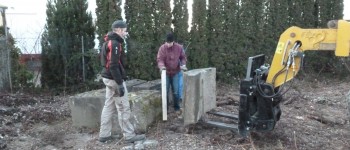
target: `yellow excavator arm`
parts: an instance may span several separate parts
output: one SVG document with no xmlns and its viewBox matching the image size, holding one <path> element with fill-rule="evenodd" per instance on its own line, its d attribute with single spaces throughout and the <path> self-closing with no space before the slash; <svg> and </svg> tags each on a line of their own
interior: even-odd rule
<svg viewBox="0 0 350 150">
<path fill-rule="evenodd" d="M 350 49 L 350 23 L 344 20 L 340 20 L 336 21 L 330 21 L 328 24 L 329 29 L 304 29 L 297 27 L 291 27 L 281 34 L 273 59 L 272 63 L 269 70 L 266 82 L 273 85 L 273 87 L 278 87 L 288 81 L 294 78 L 300 69 L 303 52 L 308 50 L 327 51 L 335 51 L 335 55 L 341 57 L 348 57 Z"/>
<path fill-rule="evenodd" d="M 283 99 L 283 95 L 289 90 L 284 90 L 285 83 L 293 79 L 299 71 L 304 59 L 304 51 L 311 50 L 323 51 L 321 50 L 335 51 L 335 55 L 341 57 L 348 57 L 350 49 L 350 23 L 344 20 L 332 21 L 328 23 L 329 29 L 304 29 L 297 27 L 291 27 L 281 34 L 271 65 L 269 67 L 265 62 L 265 55 L 263 54 L 253 56 L 248 58 L 247 73 L 245 78 L 240 82 L 240 97 L 238 121 L 238 131 L 240 135 L 247 136 L 250 131 L 270 131 L 274 129 L 276 122 L 280 119 L 282 112 L 280 107 L 280 103 Z"/>
</svg>

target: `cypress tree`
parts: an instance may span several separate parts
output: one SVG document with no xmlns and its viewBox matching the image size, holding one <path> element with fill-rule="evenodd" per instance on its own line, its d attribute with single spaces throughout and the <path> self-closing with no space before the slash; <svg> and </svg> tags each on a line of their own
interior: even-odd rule
<svg viewBox="0 0 350 150">
<path fill-rule="evenodd" d="M 299 0 L 295 0 L 297 1 L 288 1 L 288 5 L 289 9 L 288 10 L 289 15 L 288 19 L 289 17 L 289 22 L 290 26 L 297 26 L 302 27 L 303 25 L 302 18 L 301 13 L 302 15 L 302 10 L 300 5 Z"/>
<path fill-rule="evenodd" d="M 111 31 L 111 24 L 116 20 L 122 19 L 121 14 L 121 4 L 122 0 L 96 0 L 96 3 L 97 7 L 95 11 L 97 17 L 96 24 L 96 33 L 97 33 L 100 45 L 102 45 L 102 44 L 104 41 L 103 37 L 105 36 L 108 31 Z"/>
<path fill-rule="evenodd" d="M 302 16 L 301 14 L 303 24 L 302 28 L 316 28 L 317 26 L 317 24 L 315 24 L 315 20 L 316 22 L 318 18 L 317 16 L 314 16 L 315 9 L 314 4 L 315 6 L 315 0 L 300 0 L 300 4 L 302 9 Z"/>
<path fill-rule="evenodd" d="M 344 8 L 343 1 L 344 0 L 335 0 L 331 1 L 323 0 L 318 0 L 319 9 L 318 14 L 319 12 L 319 23 L 320 27 L 327 27 L 327 25 L 328 21 L 333 20 L 338 20 L 343 18 L 343 13 L 342 13 Z"/>
<path fill-rule="evenodd" d="M 161 77 L 158 71 L 157 63 L 156 59 L 159 48 L 164 42 L 167 33 L 172 31 L 171 26 L 172 17 L 170 4 L 170 0 L 155 0 L 153 12 L 154 19 L 153 17 L 154 23 L 153 30 L 154 34 L 154 38 L 153 45 L 151 45 L 150 53 L 151 61 L 152 68 L 153 70 L 149 72 L 151 76 L 153 79 Z"/>
<path fill-rule="evenodd" d="M 183 45 L 186 46 L 191 43 L 189 43 L 188 21 L 188 17 L 187 0 L 173 0 L 174 7 L 172 12 L 173 18 L 172 22 L 174 27 L 174 35 L 176 36 L 176 40 L 181 44 L 185 44 Z"/>
<path fill-rule="evenodd" d="M 229 81 L 233 81 L 232 78 L 244 76 L 246 72 L 246 68 L 247 62 L 248 57 L 263 53 L 265 53 L 262 39 L 264 38 L 263 34 L 264 20 L 264 2 L 251 0 L 241 0 L 231 1 L 227 0 L 225 3 L 225 15 L 227 16 L 228 20 L 226 35 L 228 39 L 225 38 L 226 42 L 229 46 L 227 48 L 227 56 L 225 64 L 225 71 L 228 70 L 225 74 L 225 80 Z"/>
<path fill-rule="evenodd" d="M 42 80 L 42 84 L 47 87 L 66 86 L 71 86 L 82 83 L 84 75 L 83 74 L 83 63 L 84 63 L 86 72 L 86 79 L 91 79 L 95 76 L 92 68 L 87 61 L 90 61 L 87 57 L 82 55 L 82 41 L 85 51 L 90 50 L 94 47 L 94 27 L 92 23 L 92 18 L 91 14 L 86 12 L 88 5 L 86 0 L 53 0 L 47 2 L 47 21 L 44 32 L 42 36 L 42 61 L 43 65 Z M 85 62 L 82 61 L 82 57 L 85 57 Z"/>
<path fill-rule="evenodd" d="M 172 17 L 170 5 L 170 0 L 155 0 L 154 7 L 153 15 L 154 17 L 154 25 L 155 41 L 157 45 L 161 44 L 165 41 L 164 40 L 166 33 L 171 31 L 171 17 Z"/>
<path fill-rule="evenodd" d="M 240 14 L 242 13 L 241 4 L 242 0 L 224 0 L 223 3 L 224 11 L 223 9 L 223 14 L 226 19 L 223 29 L 224 31 L 220 36 L 224 37 L 223 40 L 224 44 L 223 44 L 225 51 L 224 59 L 224 63 L 225 69 L 221 78 L 226 82 L 232 82 L 237 77 L 239 77 L 245 74 L 245 70 L 247 57 L 242 57 L 240 53 L 245 50 L 244 45 L 245 35 L 241 33 L 242 31 L 241 20 L 245 19 Z"/>
<path fill-rule="evenodd" d="M 245 35 L 244 40 L 244 47 L 239 53 L 239 57 L 242 58 L 247 58 L 251 55 L 256 55 L 261 53 L 265 53 L 262 47 L 263 43 L 261 39 L 265 38 L 264 37 L 262 33 L 264 33 L 262 31 L 264 23 L 264 5 L 265 4 L 260 1 L 252 0 L 244 0 L 246 1 L 241 1 L 242 5 L 241 6 L 241 29 L 242 30 L 241 34 Z"/>
<path fill-rule="evenodd" d="M 287 1 L 275 0 L 267 0 L 266 5 L 265 23 L 263 33 L 264 31 L 263 46 L 264 50 L 265 48 L 265 53 L 269 61 L 271 62 L 280 36 L 286 29 L 290 27 L 289 23 L 288 22 L 288 5 Z"/>
<path fill-rule="evenodd" d="M 308 51 L 305 60 L 305 66 L 311 68 L 313 71 L 329 73 L 333 74 L 337 72 L 343 74 L 348 73 L 342 64 L 344 64 L 334 55 L 334 51 L 318 52 L 320 51 L 310 51 L 309 53 Z M 317 22 L 318 27 L 323 28 L 327 28 L 327 22 L 331 20 L 337 20 L 343 18 L 343 1 L 341 0 L 330 1 L 324 0 L 316 0 L 315 3 L 315 8 L 319 8 L 314 11 L 315 17 L 317 17 L 318 23 Z"/>
<path fill-rule="evenodd" d="M 193 15 L 191 31 L 191 46 L 188 50 L 187 52 L 189 64 L 190 68 L 197 68 L 208 67 L 209 63 L 208 58 L 209 60 L 207 45 L 208 47 L 207 36 L 208 32 L 206 27 L 207 21 L 207 16 L 206 1 L 200 0 L 193 0 Z"/>
<path fill-rule="evenodd" d="M 209 60 L 209 64 L 210 66 L 214 66 L 216 69 L 217 74 L 217 78 L 220 80 L 225 74 L 225 65 L 224 65 L 226 60 L 224 59 L 227 54 L 224 45 L 224 40 L 227 35 L 225 37 L 224 30 L 224 24 L 226 24 L 228 20 L 224 18 L 223 14 L 223 8 L 224 6 L 222 1 L 218 2 L 217 0 L 209 0 L 208 15 L 208 27 L 207 25 L 208 31 L 208 53 L 210 57 Z"/>
<path fill-rule="evenodd" d="M 152 54 L 152 48 L 154 48 L 153 44 L 154 40 L 154 34 L 153 30 L 154 24 L 152 16 L 153 15 L 154 7 L 153 1 L 139 2 L 141 1 L 126 1 L 125 6 L 126 19 L 128 20 L 129 27 L 130 37 L 128 41 L 128 51 L 127 55 L 128 61 L 127 65 L 128 69 L 128 74 L 132 77 L 147 80 L 151 80 L 153 75 L 149 72 L 153 72 L 156 68 L 154 66 L 155 58 L 154 60 L 155 54 Z M 145 6 L 151 6 L 149 7 L 143 7 Z"/>
</svg>

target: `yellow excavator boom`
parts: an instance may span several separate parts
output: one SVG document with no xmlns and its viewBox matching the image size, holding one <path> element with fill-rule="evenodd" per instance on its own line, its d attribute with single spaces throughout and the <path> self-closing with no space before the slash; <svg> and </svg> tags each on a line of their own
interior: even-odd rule
<svg viewBox="0 0 350 150">
<path fill-rule="evenodd" d="M 304 29 L 294 26 L 289 28 L 281 34 L 279 41 L 277 45 L 271 66 L 267 76 L 266 83 L 272 84 L 274 87 L 278 87 L 288 81 L 294 78 L 300 69 L 301 64 L 301 60 L 303 56 L 303 52 L 308 50 L 329 51 L 335 51 L 335 55 L 341 57 L 348 57 L 350 49 L 350 23 L 344 20 L 340 20 L 336 21 L 330 21 L 328 24 L 329 29 Z"/>
</svg>

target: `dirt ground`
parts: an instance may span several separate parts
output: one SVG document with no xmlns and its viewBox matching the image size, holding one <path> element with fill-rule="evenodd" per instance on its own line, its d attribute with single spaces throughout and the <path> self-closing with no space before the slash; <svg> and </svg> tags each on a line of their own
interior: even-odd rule
<svg viewBox="0 0 350 150">
<path fill-rule="evenodd" d="M 281 104 L 282 112 L 281 120 L 276 125 L 273 131 L 260 133 L 252 132 L 248 138 L 242 138 L 236 133 L 223 129 L 208 126 L 200 123 L 184 127 L 181 124 L 181 120 L 170 114 L 169 121 L 165 122 L 161 121 L 154 123 L 154 126 L 150 127 L 146 135 L 148 139 L 159 141 L 156 149 L 165 150 L 177 150 L 196 149 L 200 150 L 259 149 L 273 150 L 274 149 L 308 149 L 329 149 L 350 150 L 350 126 L 346 98 L 345 98 L 350 89 L 350 80 L 312 80 L 307 81 L 298 79 L 294 81 L 291 88 L 286 94 Z M 67 97 L 53 96 L 46 94 L 32 94 L 29 92 L 18 92 L 13 94 L 7 93 L 0 93 L 0 149 L 17 149 L 24 150 L 28 149 L 33 150 L 40 149 L 82 149 L 86 150 L 101 149 L 122 149 L 123 145 L 122 142 L 117 140 L 110 143 L 101 143 L 97 141 L 98 135 L 98 129 L 74 128 L 71 120 Z M 219 106 L 216 110 L 228 112 L 237 112 L 239 96 L 238 86 L 218 84 L 217 89 L 217 102 Z"/>
</svg>

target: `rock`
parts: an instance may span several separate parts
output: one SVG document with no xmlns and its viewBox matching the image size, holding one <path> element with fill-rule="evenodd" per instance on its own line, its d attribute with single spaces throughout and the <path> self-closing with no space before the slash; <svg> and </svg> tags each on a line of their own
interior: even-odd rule
<svg viewBox="0 0 350 150">
<path fill-rule="evenodd" d="M 105 89 L 99 89 L 101 90 L 96 90 L 78 94 L 69 98 L 69 104 L 71 109 L 71 113 L 73 121 L 73 126 L 78 127 L 89 127 L 91 128 L 98 127 L 100 123 L 100 118 L 103 106 L 104 105 Z"/>
<path fill-rule="evenodd" d="M 154 140 L 147 140 L 143 142 L 144 148 L 149 149 L 157 149 L 158 145 L 158 141 Z"/>
<path fill-rule="evenodd" d="M 7 148 L 7 144 L 6 144 L 5 140 L 4 140 L 0 138 L 0 149 L 3 149 Z"/>
<path fill-rule="evenodd" d="M 130 80 L 126 81 L 126 86 L 128 90 L 128 92 L 134 92 L 135 91 L 134 88 L 136 86 L 141 85 L 145 83 L 147 83 L 147 81 L 138 79 L 132 79 L 134 80 Z"/>
<path fill-rule="evenodd" d="M 78 127 L 85 127 L 94 128 L 99 127 L 101 114 L 104 103 L 105 95 L 105 89 L 101 89 L 99 90 L 91 91 L 75 95 L 69 98 L 69 104 L 71 109 L 71 113 L 73 122 L 73 126 Z M 159 91 L 149 90 L 141 90 L 143 91 L 132 92 L 128 93 L 132 113 L 131 116 L 131 122 L 134 124 L 136 131 L 142 132 L 146 132 L 147 128 L 161 115 L 161 100 Z M 119 129 L 118 119 L 114 119 L 113 123 L 114 131 Z M 113 118 L 117 118 L 117 112 L 114 116 Z"/>
<path fill-rule="evenodd" d="M 121 147 L 121 150 L 134 150 L 134 145 L 128 145 L 126 147 L 125 145 L 122 149 Z"/>
<path fill-rule="evenodd" d="M 148 90 L 159 90 L 160 92 L 161 88 L 161 81 L 159 78 L 158 80 L 154 80 L 152 81 L 146 82 L 142 84 L 137 85 L 132 88 L 134 90 L 132 91 Z"/>
<path fill-rule="evenodd" d="M 135 144 L 134 149 L 137 150 L 141 150 L 145 149 L 144 144 L 143 146 L 143 141 L 136 141 Z"/>
<path fill-rule="evenodd" d="M 20 110 L 17 108 L 2 106 L 0 106 L 0 115 L 12 115 L 12 114 L 17 112 Z"/>
<path fill-rule="evenodd" d="M 135 126 L 135 130 L 142 133 L 146 132 L 149 126 L 158 119 L 159 121 L 162 113 L 161 96 L 159 91 L 149 90 L 141 90 L 143 91 L 139 91 L 130 93 L 129 99 L 131 107 L 133 119 L 132 122 Z"/>
</svg>

